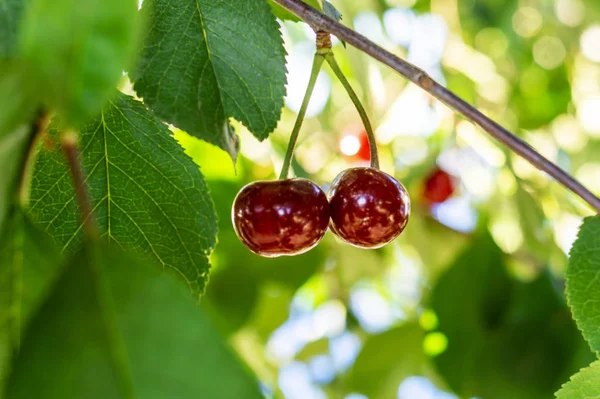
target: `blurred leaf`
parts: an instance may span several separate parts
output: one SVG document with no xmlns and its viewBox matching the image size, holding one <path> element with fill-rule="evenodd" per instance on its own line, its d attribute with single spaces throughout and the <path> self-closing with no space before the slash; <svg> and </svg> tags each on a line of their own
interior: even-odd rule
<svg viewBox="0 0 600 399">
<path fill-rule="evenodd" d="M 497 328 L 509 301 L 507 294 L 510 290 L 510 279 L 504 268 L 503 253 L 487 234 L 471 244 L 439 279 L 434 287 L 431 300 L 432 307 L 439 319 L 439 331 L 446 335 L 449 342 L 447 350 L 436 358 L 436 365 L 452 389 L 459 394 L 467 396 L 480 394 L 476 378 L 481 372 L 480 362 L 486 362 L 484 349 L 487 330 Z"/>
<path fill-rule="evenodd" d="M 276 283 L 265 282 L 260 289 L 258 299 L 250 320 L 250 324 L 256 331 L 259 337 L 266 343 L 270 335 L 288 319 L 289 311 L 293 297 L 294 292 L 286 286 Z"/>
<path fill-rule="evenodd" d="M 31 130 L 32 120 L 36 105 L 35 97 L 31 93 L 31 88 L 26 75 L 23 72 L 21 65 L 15 62 L 0 62 L 0 164 L 2 168 L 0 175 L 0 226 L 2 226 L 9 208 L 16 197 L 16 183 L 17 177 L 20 173 L 26 150 L 32 134 Z"/>
<path fill-rule="evenodd" d="M 335 20 L 339 22 L 340 21 L 342 20 L 342 15 L 340 11 L 328 1 L 324 0 L 323 5 L 323 11 L 326 15 Z M 340 41 L 344 47 L 345 49 L 346 47 L 346 43 L 345 41 L 340 39 Z"/>
<path fill-rule="evenodd" d="M 241 367 L 189 296 L 183 286 L 155 268 L 145 265 L 114 249 L 94 244 L 77 253 L 58 282 L 52 294 L 40 309 L 28 328 L 18 357 L 7 385 L 7 396 L 14 399 L 41 397 L 51 399 L 99 399 L 123 397 L 158 398 L 262 398 L 256 381 Z"/>
<path fill-rule="evenodd" d="M 296 355 L 295 360 L 307 362 L 312 358 L 318 355 L 325 355 L 329 353 L 330 343 L 328 338 L 322 338 L 315 341 L 310 342 Z"/>
<path fill-rule="evenodd" d="M 414 10 L 419 13 L 423 13 L 430 12 L 431 10 L 431 0 L 416 0 L 416 3 L 413 7 Z"/>
<path fill-rule="evenodd" d="M 26 0 L 2 0 L 2 5 L 0 8 L 0 60 L 11 58 L 16 54 L 18 40 L 17 36 L 24 8 L 27 2 Z"/>
<path fill-rule="evenodd" d="M 25 124 L 10 134 L 3 136 L 0 135 L 0 165 L 3 165 L 3 169 L 0 175 L 0 226 L 3 226 L 5 219 L 12 204 L 16 198 L 16 186 L 27 147 L 30 140 L 30 127 Z"/>
<path fill-rule="evenodd" d="M 492 28 L 497 28 L 506 36 L 510 51 L 503 57 L 504 65 L 495 65 L 499 68 L 508 65 L 516 66 L 518 73 L 507 72 L 503 74 L 512 80 L 511 95 L 509 102 L 511 110 L 517 117 L 521 129 L 536 129 L 549 123 L 557 116 L 567 111 L 571 100 L 571 86 L 569 82 L 569 73 L 565 64 L 551 70 L 544 69 L 536 64 L 533 58 L 533 40 L 519 36 L 515 31 L 514 22 L 519 17 L 518 10 L 526 9 L 516 0 L 464 0 L 457 3 L 460 17 L 462 37 L 466 43 L 473 44 L 482 30 Z M 553 12 L 547 8 L 538 7 L 542 17 Z M 553 30 L 545 33 L 554 37 L 557 33 Z M 521 24 L 535 25 L 535 22 L 521 22 Z M 549 22 L 545 21 L 548 26 L 552 26 Z"/>
<path fill-rule="evenodd" d="M 341 21 L 342 19 L 342 15 L 340 11 L 328 1 L 326 0 L 323 3 L 323 12 L 328 16 L 333 19 L 337 21 Z"/>
<path fill-rule="evenodd" d="M 591 399 L 600 397 L 600 361 L 596 361 L 586 368 L 571 377 L 571 380 L 565 384 L 563 386 L 556 394 L 556 399 Z"/>
<path fill-rule="evenodd" d="M 91 120 L 80 127 L 82 160 L 95 213 L 100 229 L 113 242 L 151 257 L 186 281 L 193 294 L 200 295 L 204 290 L 210 266 L 208 257 L 215 245 L 217 230 L 214 208 L 201 172 L 172 137 L 167 127 L 146 110 L 143 104 L 121 94 L 118 99 L 106 106 L 100 118 Z M 74 198 L 70 176 L 61 152 L 42 149 L 38 157 L 33 176 L 30 211 L 34 218 L 61 246 L 64 251 L 75 252 L 82 242 L 81 222 Z M 58 125 L 54 124 L 50 129 L 51 137 L 59 134 Z"/>
<path fill-rule="evenodd" d="M 547 263 L 553 254 L 553 249 L 558 247 L 553 239 L 552 233 L 548 224 L 547 219 L 538 201 L 527 191 L 523 188 L 521 184 L 518 184 L 516 194 L 514 199 L 519 213 L 519 220 L 523 232 L 525 249 L 541 261 Z"/>
<path fill-rule="evenodd" d="M 408 241 L 417 251 L 418 255 L 421 259 L 428 277 L 434 277 L 443 270 L 448 267 L 449 260 L 455 258 L 460 251 L 469 243 L 469 237 L 461 233 L 456 232 L 440 223 L 431 217 L 415 211 L 413 211 L 410 217 L 410 221 L 402 235 L 408 240 Z M 435 245 L 435 250 L 431 250 L 433 243 L 445 243 L 442 245 Z"/>
<path fill-rule="evenodd" d="M 278 4 L 272 1 L 274 0 L 269 0 L 269 4 L 272 6 L 272 10 L 276 17 L 282 20 L 289 20 L 295 22 L 299 22 L 300 20 L 299 18 Z M 305 3 L 312 7 L 318 9 L 316 10 L 323 11 L 323 0 L 301 0 Z"/>
<path fill-rule="evenodd" d="M 174 137 L 183 148 L 186 154 L 191 157 L 193 161 L 201 167 L 202 172 L 206 179 L 219 179 L 237 181 L 245 174 L 243 158 L 238 158 L 234 169 L 231 163 L 231 159 L 229 154 L 210 144 L 186 133 L 180 130 L 175 130 Z"/>
<path fill-rule="evenodd" d="M 518 6 L 518 0 L 463 0 L 457 3 L 463 35 L 463 40 L 468 43 L 472 43 L 473 40 L 480 31 L 485 28 L 496 27 L 506 32 L 514 33 L 512 29 L 512 18 L 514 13 Z"/>
<path fill-rule="evenodd" d="M 132 76 L 135 81 L 135 89 L 158 116 L 191 134 L 218 146 L 229 153 L 235 161 L 239 147 L 238 139 L 227 119 L 232 116 L 243 123 L 260 140 L 266 139 L 276 126 L 281 114 L 286 83 L 285 52 L 279 27 L 265 0 L 230 0 L 226 2 L 215 2 L 211 0 L 187 0 L 176 2 L 168 0 L 147 0 L 143 3 L 142 12 L 149 22 L 139 64 Z"/>
<path fill-rule="evenodd" d="M 21 51 L 27 68 L 28 76 L 35 84 L 38 94 L 47 107 L 58 112 L 69 126 L 80 123 L 91 116 L 97 116 L 108 99 L 114 95 L 114 88 L 131 59 L 136 44 L 137 24 L 137 0 L 30 0 L 22 24 Z"/>
<path fill-rule="evenodd" d="M 547 399 L 560 385 L 561 379 L 586 363 L 576 365 L 575 356 L 581 345 L 581 338 L 570 317 L 568 309 L 553 284 L 549 275 L 545 273 L 532 283 L 521 283 L 514 280 L 507 274 L 502 252 L 487 234 L 476 240 L 438 280 L 432 295 L 432 306 L 439 319 L 439 331 L 448 337 L 448 349 L 434 360 L 440 373 L 457 394 L 467 397 L 477 396 L 489 399 L 503 398 L 520 399 Z"/>
<path fill-rule="evenodd" d="M 248 269 L 236 268 L 218 268 L 215 271 L 211 272 L 209 284 L 205 295 L 202 301 L 203 306 L 214 321 L 217 327 L 222 334 L 229 334 L 237 330 L 243 326 L 251 316 L 256 304 L 258 295 L 258 288 L 255 276 Z"/>
<path fill-rule="evenodd" d="M 546 125 L 551 122 L 559 115 L 567 112 L 571 99 L 571 86 L 567 69 L 564 65 L 549 71 L 538 66 L 533 62 L 532 54 L 528 53 L 515 60 L 518 65 L 531 65 L 521 70 L 519 76 L 519 81 L 515 83 L 510 101 L 513 112 L 517 115 L 520 127 L 524 129 L 535 129 Z"/>
<path fill-rule="evenodd" d="M 478 97 L 477 89 L 475 84 L 473 81 L 463 74 L 455 71 L 447 67 L 444 71 L 444 77 L 446 78 L 447 84 L 448 89 L 452 91 L 460 97 L 470 104 L 475 104 Z"/>
<path fill-rule="evenodd" d="M 427 362 L 427 358 L 423 351 L 423 340 L 426 332 L 417 324 L 410 323 L 393 328 L 383 333 L 369 337 L 364 344 L 348 376 L 349 389 L 373 398 L 382 398 L 395 397 L 399 385 L 404 378 L 411 375 L 421 375 Z"/>
<path fill-rule="evenodd" d="M 597 21 L 598 16 L 600 16 L 600 3 L 594 0 L 584 0 L 583 3 L 585 4 L 586 10 L 586 16 L 589 21 Z"/>
<path fill-rule="evenodd" d="M 35 308 L 43 298 L 57 275 L 59 265 L 61 261 L 58 251 L 49 237 L 39 231 L 19 209 L 13 208 L 11 214 L 0 235 L 0 379 L 4 380 L 8 360 L 13 352 L 19 348 L 22 332 Z"/>
<path fill-rule="evenodd" d="M 505 314 L 502 327 L 498 331 L 497 343 L 490 353 L 501 362 L 514 357 L 512 365 L 507 367 L 507 380 L 520 387 L 519 391 L 524 393 L 524 398 L 549 397 L 567 377 L 591 362 L 595 358 L 585 344 L 573 320 L 558 286 L 547 271 L 536 280 L 530 283 L 514 282 L 510 295 L 511 303 Z M 506 380 L 499 379 L 497 383 L 506 385 Z M 512 395 L 513 390 L 507 390 L 505 396 Z M 491 370 L 489 375 L 498 375 Z"/>
<path fill-rule="evenodd" d="M 24 123 L 29 122 L 28 120 L 33 114 L 37 105 L 36 97 L 33 93 L 32 86 L 28 76 L 24 73 L 22 64 L 15 62 L 4 62 L 0 61 L 0 141 L 8 134 L 12 133 Z"/>
<path fill-rule="evenodd" d="M 578 326 L 594 352 L 600 353 L 600 325 L 598 321 L 600 314 L 600 216 L 593 216 L 585 219 L 570 253 L 570 261 L 565 274 L 566 278 L 566 292 L 569 304 Z"/>
<path fill-rule="evenodd" d="M 215 252 L 215 258 L 220 268 L 231 268 L 238 270 L 245 268 L 254 275 L 257 280 L 276 282 L 283 284 L 294 290 L 303 285 L 315 272 L 321 268 L 325 260 L 325 251 L 322 243 L 310 251 L 299 256 L 272 258 L 264 258 L 252 253 L 240 242 L 233 229 L 231 218 L 231 210 L 234 199 L 238 192 L 242 187 L 241 183 L 219 180 L 209 181 L 209 185 L 219 218 L 219 233 L 218 240 L 219 244 Z"/>
<path fill-rule="evenodd" d="M 328 246 L 330 257 L 335 263 L 337 271 L 335 274 L 340 284 L 344 287 L 350 287 L 361 280 L 368 278 L 374 278 L 381 277 L 396 260 L 388 256 L 392 247 L 366 251 L 361 248 L 350 246 L 335 237 L 331 234 Z"/>
</svg>

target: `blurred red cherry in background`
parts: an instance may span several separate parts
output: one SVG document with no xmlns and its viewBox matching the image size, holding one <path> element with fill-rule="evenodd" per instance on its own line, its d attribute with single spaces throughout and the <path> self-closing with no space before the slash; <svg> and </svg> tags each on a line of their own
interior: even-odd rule
<svg viewBox="0 0 600 399">
<path fill-rule="evenodd" d="M 438 204 L 446 201 L 452 196 L 456 188 L 456 183 L 453 177 L 443 170 L 437 167 L 426 176 L 424 186 L 423 196 L 426 201 L 431 204 Z"/>
</svg>

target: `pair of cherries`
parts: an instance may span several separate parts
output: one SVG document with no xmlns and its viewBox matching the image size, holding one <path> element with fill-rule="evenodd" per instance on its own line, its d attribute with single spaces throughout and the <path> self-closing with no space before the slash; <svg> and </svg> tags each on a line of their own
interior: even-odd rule
<svg viewBox="0 0 600 399">
<path fill-rule="evenodd" d="M 410 212 L 410 202 L 408 194 L 404 186 L 391 176 L 375 168 L 360 167 L 345 170 L 333 180 L 327 196 L 319 186 L 307 179 L 289 179 L 274 181 L 257 181 L 246 186 L 238 193 L 233 204 L 232 215 L 233 224 L 238 238 L 253 252 L 264 257 L 272 257 L 301 254 L 313 248 L 323 238 L 329 226 L 335 235 L 349 244 L 362 248 L 379 248 L 396 238 L 406 227 Z"/>
</svg>

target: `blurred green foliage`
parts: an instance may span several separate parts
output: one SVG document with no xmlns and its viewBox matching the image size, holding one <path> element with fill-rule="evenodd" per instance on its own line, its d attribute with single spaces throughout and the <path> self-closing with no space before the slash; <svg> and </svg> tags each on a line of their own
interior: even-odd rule
<svg viewBox="0 0 600 399">
<path fill-rule="evenodd" d="M 148 24 L 140 63 L 121 79 L 122 95 L 99 112 L 134 50 L 137 22 L 134 3 L 31 0 L 20 39 L 18 25 L 25 1 L 0 0 L 0 195 L 0 358 L 12 368 L 5 398 L 167 397 L 256 398 L 263 396 L 286 399 L 419 399 L 423 398 L 548 399 L 573 376 L 557 394 L 559 399 L 584 399 L 598 394 L 598 303 L 598 216 L 587 219 L 567 265 L 567 257 L 582 219 L 593 213 L 577 198 L 427 95 L 357 50 L 333 41 L 338 61 L 367 108 L 376 129 L 382 168 L 403 182 L 411 194 L 412 212 L 407 230 L 390 245 L 372 252 L 350 247 L 328 234 L 318 246 L 302 256 L 266 259 L 250 253 L 238 239 L 231 224 L 231 206 L 241 187 L 253 181 L 277 177 L 315 46 L 311 29 L 269 0 L 282 29 L 281 38 L 265 0 L 229 2 L 147 2 L 142 12 L 158 24 Z M 596 0 L 331 0 L 349 26 L 425 70 L 471 104 L 500 122 L 600 195 L 600 24 L 600 3 Z M 361 131 L 360 119 L 339 82 L 325 69 L 317 85 L 292 166 L 295 175 L 312 179 L 325 188 L 344 168 L 367 164 L 355 154 Z M 199 310 L 184 285 L 116 248 L 91 245 L 84 236 L 68 171 L 57 145 L 60 138 L 57 123 L 39 145 L 30 209 L 17 201 L 18 180 L 31 139 L 30 119 L 39 105 L 48 106 L 72 126 L 90 116 L 95 117 L 80 127 L 82 161 L 100 232 L 125 249 L 148 255 L 193 282 L 192 291 L 201 296 Z M 425 179 L 440 166 L 457 182 L 452 198 L 438 205 L 425 201 Z M 277 120 L 284 89 L 283 42 L 287 53 L 287 97 L 277 129 L 264 141 Z M 40 225 L 67 249 L 64 260 L 37 229 Z M 305 0 L 310 6 L 329 9 L 321 0 Z M 257 376 L 257 382 L 239 362 L 238 355 Z M 46 292 L 60 269 L 54 290 Z M 569 306 L 563 293 L 566 277 Z"/>
<path fill-rule="evenodd" d="M 88 243 L 85 248 L 77 253 L 61 275 L 54 290 L 34 317 L 24 338 L 21 352 L 12 366 L 11 377 L 7 386 L 7 397 L 16 398 L 42 397 L 46 398 L 187 397 L 194 392 L 201 392 L 208 397 L 230 397 L 261 398 L 257 381 L 238 364 L 208 320 L 198 310 L 186 287 L 157 268 L 123 253 L 117 248 Z M 73 301 L 78 301 L 78 308 L 70 306 Z"/>
<path fill-rule="evenodd" d="M 395 102 L 410 90 L 397 76 L 352 49 L 334 48 L 340 64 L 368 106 L 380 137 L 383 168 L 396 174 L 409 189 L 414 204 L 408 229 L 396 243 L 379 251 L 367 252 L 344 246 L 329 236 L 313 251 L 300 257 L 265 260 L 250 253 L 237 241 L 230 222 L 230 206 L 237 191 L 251 180 L 275 178 L 295 115 L 287 109 L 269 145 L 259 145 L 238 126 L 243 146 L 236 176 L 231 176 L 229 164 L 215 169 L 219 152 L 178 132 L 176 136 L 206 174 L 219 216 L 219 243 L 213 257 L 215 267 L 203 304 L 267 386 L 289 399 L 308 391 L 285 389 L 286 373 L 304 363 L 310 370 L 315 359 L 336 359 L 334 344 L 337 337 L 317 334 L 309 315 L 319 314 L 322 305 L 341 300 L 346 310 L 345 331 L 355 335 L 361 343 L 359 350 L 346 349 L 356 357 L 347 368 L 319 372 L 334 375 L 320 383 L 319 373 L 295 376 L 329 397 L 338 399 L 355 392 L 372 399 L 397 397 L 400 384 L 409 376 L 426 376 L 442 391 L 452 392 L 460 397 L 548 399 L 578 369 L 595 359 L 572 320 L 562 290 L 566 257 L 561 230 L 567 218 L 579 218 L 590 213 L 544 177 L 530 170 L 504 150 L 492 153 L 499 161 L 487 157 L 489 147 L 498 147 L 479 133 L 467 130 L 458 118 L 445 114 L 433 133 L 420 137 L 404 133 L 403 119 L 394 119 Z M 449 32 L 445 39 L 446 53 L 462 46 L 467 55 L 460 64 L 447 53 L 438 62 L 448 87 L 536 145 L 547 146 L 546 156 L 562 151 L 568 159 L 567 167 L 574 171 L 593 161 L 598 148 L 570 146 L 564 132 L 553 127 L 567 117 L 578 125 L 576 107 L 582 97 L 573 88 L 582 64 L 597 72 L 600 67 L 580 60 L 580 36 L 600 7 L 589 3 L 576 27 L 561 22 L 556 1 L 523 5 L 515 1 L 358 1 L 332 1 L 344 16 L 344 22 L 353 25 L 370 12 L 377 16 L 384 36 L 378 36 L 375 24 L 371 35 L 409 59 L 415 49 L 395 42 L 385 23 L 388 12 L 398 6 L 413 19 L 402 20 L 416 30 L 415 20 L 441 14 Z M 294 167 L 296 175 L 313 179 L 325 186 L 342 169 L 357 162 L 343 155 L 339 142 L 359 119 L 332 74 L 332 93 L 320 114 L 305 121 Z M 423 180 L 436 163 L 453 169 L 460 182 L 455 197 L 467 198 L 478 217 L 468 231 L 457 231 L 421 199 Z M 564 59 L 555 67 L 540 66 L 535 43 L 544 37 L 558 37 L 565 49 Z M 449 153 L 468 154 L 469 146 L 480 152 L 478 162 L 491 164 L 492 174 L 468 174 L 469 164 L 444 161 Z M 283 355 L 272 351 L 279 337 L 298 323 L 306 317 L 305 328 L 316 335 L 303 341 L 291 331 L 287 337 L 291 348 L 299 338 L 301 347 Z M 310 42 L 301 25 L 284 23 L 289 53 L 296 57 L 296 48 Z M 387 326 L 374 330 L 365 319 L 366 315 L 398 311 Z M 361 311 L 357 297 L 360 290 L 373 290 L 382 301 Z M 422 151 L 415 143 L 426 145 L 428 155 L 404 164 L 403 155 Z M 598 142 L 580 127 L 572 138 L 596 146 Z M 481 200 L 474 199 L 485 178 L 492 181 L 489 193 Z M 491 94 L 485 88 L 499 80 L 503 83 Z M 494 79 L 485 84 L 481 76 L 488 74 Z M 423 314 L 435 321 L 423 324 Z M 278 294 L 271 298 L 267 292 L 274 289 Z M 380 78 L 384 86 L 372 86 Z M 277 320 L 265 327 L 265 319 Z"/>
<path fill-rule="evenodd" d="M 549 275 L 545 271 L 533 281 L 524 283 L 516 280 L 508 275 L 503 253 L 487 234 L 476 239 L 443 276 L 439 278 L 433 290 L 432 307 L 439 319 L 439 330 L 449 339 L 448 349 L 434 360 L 438 369 L 455 392 L 465 397 L 502 398 L 549 398 L 559 388 L 564 379 L 589 363 L 594 357 L 589 351 L 586 357 L 579 356 L 579 349 L 587 347 L 571 318 L 564 299 Z"/>
</svg>

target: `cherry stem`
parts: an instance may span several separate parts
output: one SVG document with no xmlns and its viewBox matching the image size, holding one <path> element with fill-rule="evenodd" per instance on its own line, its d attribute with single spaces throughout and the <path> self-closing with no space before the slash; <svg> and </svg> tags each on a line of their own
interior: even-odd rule
<svg viewBox="0 0 600 399">
<path fill-rule="evenodd" d="M 372 168 L 379 169 L 379 158 L 375 135 L 366 111 L 357 95 L 338 64 L 333 53 L 329 53 L 325 57 L 332 70 L 344 87 L 357 110 L 362 120 L 367 136 L 370 148 L 370 164 Z"/>
<path fill-rule="evenodd" d="M 78 142 L 79 138 L 77 133 L 72 130 L 67 130 L 60 135 L 60 143 L 63 154 L 64 154 L 71 173 L 75 191 L 75 196 L 79 206 L 82 218 L 82 223 L 85 233 L 91 238 L 96 238 L 99 236 L 98 229 L 93 213 L 92 205 L 87 188 L 85 172 L 81 163 L 81 158 L 78 146 Z"/>
<path fill-rule="evenodd" d="M 480 127 L 491 136 L 525 159 L 535 167 L 551 176 L 565 187 L 588 203 L 595 211 L 600 212 L 600 199 L 573 177 L 558 166 L 543 156 L 523 140 L 512 133 L 452 92 L 434 80 L 424 71 L 379 46 L 364 36 L 345 26 L 308 5 L 301 0 L 272 0 L 302 19 L 316 31 L 327 31 L 393 69 L 400 74 L 420 87 L 424 90 L 473 123 Z"/>
<path fill-rule="evenodd" d="M 320 70 L 325 58 L 318 50 L 314 57 L 311 74 L 302 104 L 300 109 L 293 129 L 289 141 L 281 172 L 279 178 L 281 180 L 288 178 L 290 167 L 297 141 L 306 113 Z"/>
</svg>

